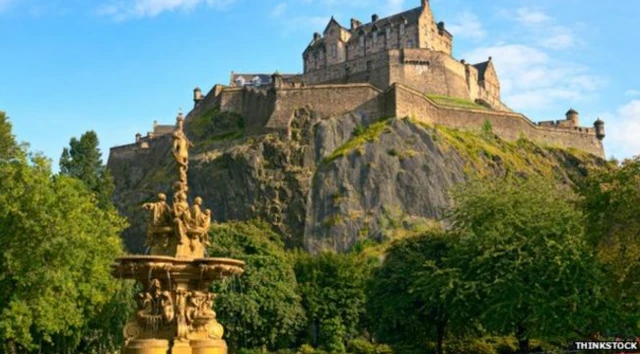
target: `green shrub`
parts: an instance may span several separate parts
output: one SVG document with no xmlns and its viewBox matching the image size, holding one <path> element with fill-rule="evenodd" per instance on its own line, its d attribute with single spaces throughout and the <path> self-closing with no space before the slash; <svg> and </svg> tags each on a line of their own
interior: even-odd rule
<svg viewBox="0 0 640 354">
<path fill-rule="evenodd" d="M 480 339 L 474 339 L 469 341 L 464 341 L 449 343 L 446 347 L 446 353 L 451 354 L 499 354 L 492 345 Z"/>
<path fill-rule="evenodd" d="M 376 354 L 376 345 L 363 338 L 356 338 L 349 342 L 347 347 L 350 354 Z"/>
</svg>

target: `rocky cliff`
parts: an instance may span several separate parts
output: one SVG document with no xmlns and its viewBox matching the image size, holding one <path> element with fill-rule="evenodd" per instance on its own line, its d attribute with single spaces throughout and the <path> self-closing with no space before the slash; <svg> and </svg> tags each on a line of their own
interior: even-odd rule
<svg viewBox="0 0 640 354">
<path fill-rule="evenodd" d="M 502 141 L 492 134 L 489 124 L 473 133 L 425 125 L 409 117 L 370 121 L 365 115 L 351 114 L 333 117 L 322 117 L 305 108 L 296 110 L 287 136 L 275 135 L 245 136 L 243 120 L 240 116 L 211 110 L 187 121 L 187 131 L 195 146 L 191 153 L 189 175 L 190 197 L 202 196 L 206 208 L 212 209 L 216 221 L 262 219 L 272 224 L 290 247 L 303 246 L 311 252 L 326 248 L 343 251 L 364 240 L 380 240 L 391 236 L 391 230 L 419 228 L 434 219 L 440 218 L 449 201 L 447 192 L 450 187 L 475 175 L 542 174 L 553 175 L 569 181 L 585 173 L 585 165 L 599 163 L 597 158 L 582 152 L 539 145 L 523 139 L 513 143 Z M 127 245 L 132 252 L 142 252 L 144 239 L 141 203 L 154 199 L 156 192 L 165 192 L 170 196 L 168 187 L 177 177 L 169 158 L 170 136 L 153 139 L 148 149 L 134 147 L 113 149 L 108 163 L 116 182 L 115 203 L 122 213 L 130 217 L 131 227 L 124 236 Z"/>
</svg>

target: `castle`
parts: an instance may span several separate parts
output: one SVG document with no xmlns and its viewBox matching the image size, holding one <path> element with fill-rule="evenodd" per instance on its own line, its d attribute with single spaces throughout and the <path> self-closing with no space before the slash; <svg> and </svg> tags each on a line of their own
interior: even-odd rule
<svg viewBox="0 0 640 354">
<path fill-rule="evenodd" d="M 580 126 L 579 113 L 571 108 L 565 115 L 565 119 L 535 123 L 524 115 L 512 111 L 500 100 L 500 83 L 491 56 L 484 62 L 473 64 L 452 58 L 453 35 L 446 29 L 444 22 L 436 22 L 428 0 L 422 0 L 419 7 L 384 18 L 373 15 L 369 24 L 351 18 L 350 28 L 344 27 L 332 16 L 322 34 L 316 32 L 302 55 L 304 71 L 299 75 L 232 74 L 229 85 L 215 85 L 205 96 L 198 87 L 193 91 L 194 109 L 186 116 L 186 122 L 212 109 L 236 113 L 243 117 L 247 134 L 278 132 L 288 134 L 297 109 L 308 106 L 320 117 L 329 117 L 349 113 L 360 115 L 364 123 L 385 117 L 401 117 L 412 116 L 424 122 L 462 129 L 478 129 L 487 121 L 491 123 L 494 133 L 503 139 L 513 141 L 523 137 L 545 144 L 582 150 L 603 158 L 604 123 L 599 119 L 590 127 Z M 154 132 L 145 137 L 137 136 L 135 144 L 114 148 L 112 152 L 148 147 L 153 137 L 167 133 L 166 126 L 154 126 Z"/>
</svg>

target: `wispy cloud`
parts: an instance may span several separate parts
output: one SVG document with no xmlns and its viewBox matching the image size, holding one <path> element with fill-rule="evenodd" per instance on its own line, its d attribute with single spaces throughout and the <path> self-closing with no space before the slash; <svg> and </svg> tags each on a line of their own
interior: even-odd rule
<svg viewBox="0 0 640 354">
<path fill-rule="evenodd" d="M 522 7 L 515 10 L 501 10 L 499 14 L 508 19 L 516 22 L 520 24 L 529 26 L 538 25 L 545 23 L 551 20 L 551 17 L 544 12 L 540 10 L 524 7 Z"/>
<path fill-rule="evenodd" d="M 272 9 L 271 14 L 272 17 L 281 17 L 286 10 L 287 8 L 287 3 L 283 2 L 278 4 Z"/>
<path fill-rule="evenodd" d="M 502 98 L 508 105 L 517 110 L 535 109 L 569 100 L 575 101 L 584 99 L 595 92 L 605 82 L 602 78 L 592 75 L 589 68 L 575 63 L 555 59 L 542 49 L 522 44 L 501 44 L 493 46 L 477 48 L 466 54 L 465 58 L 473 62 L 485 61 L 488 56 L 492 56 L 500 78 Z"/>
<path fill-rule="evenodd" d="M 640 100 L 632 100 L 617 109 L 615 113 L 606 112 L 600 116 L 605 122 L 607 129 L 607 138 L 605 138 L 605 146 L 609 153 L 619 158 L 625 158 L 640 155 Z"/>
<path fill-rule="evenodd" d="M 466 11 L 462 12 L 457 16 L 452 25 L 449 25 L 447 29 L 455 36 L 458 37 L 474 39 L 478 40 L 486 38 L 486 33 L 478 17 L 473 13 Z"/>
<path fill-rule="evenodd" d="M 98 9 L 100 15 L 108 16 L 120 21 L 134 18 L 155 17 L 164 12 L 181 11 L 190 11 L 201 5 L 207 6 L 212 8 L 223 9 L 233 4 L 236 0 L 133 0 L 129 1 L 119 1 L 111 3 Z"/>
</svg>

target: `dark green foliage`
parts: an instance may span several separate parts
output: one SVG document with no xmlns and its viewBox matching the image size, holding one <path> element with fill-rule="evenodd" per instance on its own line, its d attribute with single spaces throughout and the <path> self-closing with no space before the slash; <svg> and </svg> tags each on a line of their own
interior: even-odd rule
<svg viewBox="0 0 640 354">
<path fill-rule="evenodd" d="M 209 251 L 209 255 L 215 257 L 229 257 L 243 260 L 246 264 L 245 272 L 240 277 L 229 279 L 222 283 L 214 284 L 214 291 L 219 294 L 216 304 L 216 311 L 227 332 L 225 336 L 231 348 L 286 348 L 294 345 L 298 334 L 305 322 L 304 311 L 300 303 L 300 298 L 296 291 L 297 286 L 291 258 L 285 253 L 278 235 L 271 231 L 267 224 L 255 221 L 249 222 L 234 222 L 212 226 L 213 245 Z"/>
<path fill-rule="evenodd" d="M 592 170 L 588 177 L 579 184 L 578 190 L 583 198 L 580 204 L 586 215 L 586 233 L 589 246 L 595 250 L 599 261 L 608 275 L 606 278 L 608 306 L 617 313 L 609 317 L 615 318 L 615 323 L 602 323 L 608 318 L 601 316 L 588 325 L 593 327 L 608 327 L 611 334 L 635 335 L 640 317 L 640 303 L 637 296 L 640 292 L 640 225 L 640 157 L 622 161 L 622 164 L 612 163 L 600 169 Z"/>
<path fill-rule="evenodd" d="M 444 269 L 443 263 L 451 247 L 448 234 L 436 228 L 419 235 L 395 241 L 388 250 L 383 266 L 373 274 L 369 290 L 368 315 L 371 319 L 377 341 L 412 350 L 426 346 L 429 341 L 443 341 L 448 324 L 451 285 L 455 276 L 438 270 Z"/>
<path fill-rule="evenodd" d="M 235 139 L 243 136 L 245 125 L 244 119 L 241 115 L 231 112 L 221 112 L 216 108 L 207 111 L 191 120 L 187 127 L 187 132 L 189 136 L 198 141 L 214 141 Z"/>
<path fill-rule="evenodd" d="M 308 341 L 329 351 L 344 352 L 344 347 L 347 341 L 358 336 L 362 330 L 364 323 L 366 296 L 366 284 L 369 274 L 375 263 L 373 259 L 353 253 L 347 254 L 337 254 L 328 252 L 315 256 L 300 251 L 296 257 L 295 271 L 299 290 L 308 320 Z"/>
<path fill-rule="evenodd" d="M 458 270 L 460 281 L 455 297 L 463 311 L 456 312 L 460 323 L 474 317 L 490 332 L 504 335 L 515 334 L 521 350 L 526 353 L 529 338 L 560 338 L 565 335 L 571 338 L 587 319 L 600 309 L 602 276 L 597 266 L 591 250 L 585 241 L 582 215 L 576 208 L 572 191 L 558 187 L 552 180 L 532 179 L 524 182 L 505 179 L 469 183 L 454 192 L 455 205 L 449 219 L 458 235 L 452 255 L 447 262 L 449 268 Z"/>
<path fill-rule="evenodd" d="M 357 338 L 349 342 L 347 349 L 348 353 L 355 354 L 394 354 L 393 350 L 388 345 L 382 344 L 375 344 L 363 338 Z"/>
<path fill-rule="evenodd" d="M 115 187 L 112 176 L 102 163 L 98 137 L 94 131 L 88 131 L 78 139 L 74 137 L 70 140 L 70 148 L 64 148 L 60 160 L 60 173 L 64 175 L 76 178 L 82 181 L 95 194 L 99 204 L 103 208 L 107 208 L 113 206 L 111 201 Z"/>
</svg>

